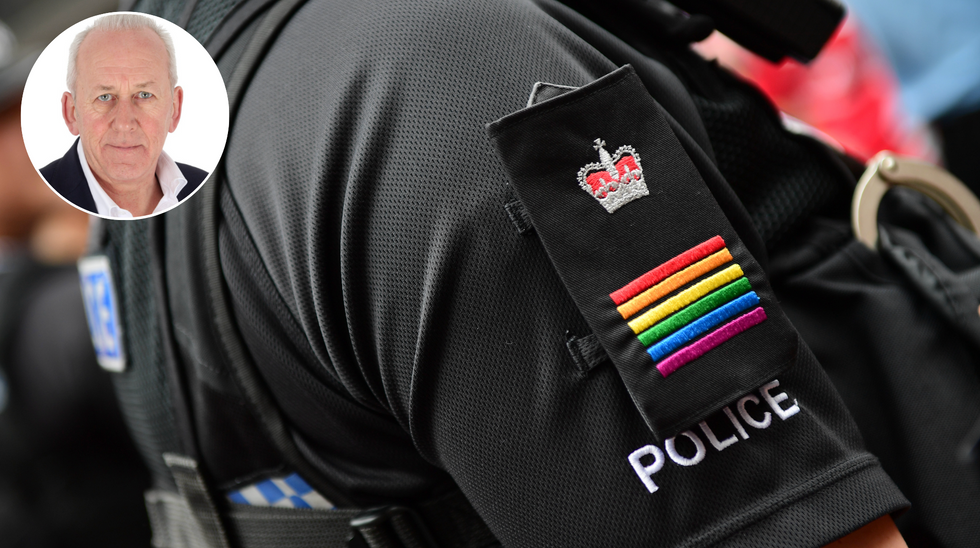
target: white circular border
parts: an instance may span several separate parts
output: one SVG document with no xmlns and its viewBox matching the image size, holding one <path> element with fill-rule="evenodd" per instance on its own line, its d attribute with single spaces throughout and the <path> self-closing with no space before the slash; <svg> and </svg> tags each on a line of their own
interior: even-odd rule
<svg viewBox="0 0 980 548">
<path fill-rule="evenodd" d="M 164 149 L 175 161 L 199 168 L 210 174 L 218 164 L 226 143 L 229 124 L 229 112 L 227 92 L 221 74 L 208 53 L 198 41 L 178 26 L 164 19 L 146 14 L 137 15 L 153 18 L 171 34 L 177 62 L 178 83 L 184 90 L 182 113 L 177 129 L 167 137 Z M 77 139 L 68 129 L 61 114 L 61 96 L 67 89 L 66 76 L 70 44 L 76 35 L 92 24 L 97 19 L 113 13 L 90 17 L 71 26 L 56 37 L 42 52 L 35 63 L 25 84 L 21 107 L 21 123 L 24 143 L 32 163 L 40 175 L 39 169 L 62 157 Z M 80 208 L 66 199 L 67 203 L 90 214 L 96 214 Z M 142 219 L 154 216 L 149 215 L 135 218 Z M 195 191 L 203 187 L 203 182 Z"/>
</svg>

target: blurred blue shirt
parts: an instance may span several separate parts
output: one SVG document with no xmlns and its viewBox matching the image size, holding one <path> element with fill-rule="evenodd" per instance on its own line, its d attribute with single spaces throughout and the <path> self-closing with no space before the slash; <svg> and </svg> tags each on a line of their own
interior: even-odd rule
<svg viewBox="0 0 980 548">
<path fill-rule="evenodd" d="M 860 22 L 876 41 L 894 67 L 900 83 L 903 103 L 908 112 L 925 120 L 933 120 L 946 115 L 962 114 L 980 108 L 980 0 L 844 0 Z"/>
</svg>

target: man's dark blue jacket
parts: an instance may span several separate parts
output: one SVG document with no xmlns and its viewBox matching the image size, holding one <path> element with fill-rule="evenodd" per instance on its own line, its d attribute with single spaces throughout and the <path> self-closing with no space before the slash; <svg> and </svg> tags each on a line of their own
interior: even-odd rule
<svg viewBox="0 0 980 548">
<path fill-rule="evenodd" d="M 63 197 L 80 208 L 96 214 L 97 210 L 95 202 L 80 163 L 80 159 L 77 150 L 78 138 L 63 157 L 52 162 L 40 170 L 41 174 L 51 187 Z M 191 195 L 209 174 L 198 168 L 181 163 L 177 163 L 181 172 L 188 182 L 177 195 L 179 202 Z"/>
</svg>

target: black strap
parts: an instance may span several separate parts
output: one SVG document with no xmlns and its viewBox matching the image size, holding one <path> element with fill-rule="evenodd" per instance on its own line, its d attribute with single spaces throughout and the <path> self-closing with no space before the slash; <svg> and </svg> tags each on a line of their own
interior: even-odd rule
<svg viewBox="0 0 980 548">
<path fill-rule="evenodd" d="M 164 489 L 150 490 L 146 495 L 146 504 L 154 533 L 153 544 L 158 548 L 226 548 L 231 545 L 243 548 L 277 548 L 283 546 L 294 548 L 434 548 L 481 548 L 500 547 L 498 543 L 482 522 L 472 519 L 476 515 L 460 491 L 455 491 L 412 509 L 400 506 L 388 506 L 369 509 L 303 509 L 234 505 L 219 514 L 218 505 L 211 499 L 195 460 L 178 455 L 168 454 L 164 457 L 178 487 L 179 493 Z"/>
<path fill-rule="evenodd" d="M 327 481 L 300 453 L 282 416 L 250 357 L 231 314 L 218 253 L 218 193 L 224 181 L 224 157 L 209 179 L 199 192 L 197 198 L 182 206 L 176 219 L 194 228 L 180 232 L 186 237 L 174 240 L 174 245 L 182 245 L 202 259 L 201 267 L 206 303 L 200 303 L 208 308 L 222 355 L 253 412 L 257 415 L 269 439 L 289 466 L 295 470 L 323 495 L 339 506 L 353 506 L 346 494 Z M 281 0 L 271 7 L 250 38 L 245 50 L 235 68 L 227 85 L 232 127 L 244 91 L 275 38 L 296 11 L 304 4 L 306 0 Z"/>
<path fill-rule="evenodd" d="M 790 2 L 782 0 L 669 0 L 688 13 L 706 15 L 712 18 L 719 31 L 751 51 L 773 62 L 777 62 L 788 56 L 807 63 L 813 59 L 834 34 L 845 14 L 845 7 L 838 0 L 797 0 Z"/>
<path fill-rule="evenodd" d="M 170 527 L 164 527 L 175 545 L 186 546 L 190 548 L 229 548 L 230 546 L 225 529 L 219 517 L 218 510 L 194 459 L 166 452 L 163 457 L 172 474 L 180 495 L 179 499 L 183 504 L 184 511 L 179 513 L 180 521 L 170 520 L 165 523 Z M 152 519 L 152 523 L 160 525 L 159 519 Z"/>
<path fill-rule="evenodd" d="M 176 24 L 182 28 L 186 30 L 186 29 L 191 18 L 198 3 L 198 0 L 187 0 L 187 1 Z"/>
<path fill-rule="evenodd" d="M 243 30 L 272 4 L 279 0 L 246 0 L 236 5 L 224 16 L 210 36 L 203 42 L 208 52 L 214 59 L 218 59 L 224 54 L 225 50 Z"/>
<path fill-rule="evenodd" d="M 159 328 L 159 335 L 161 339 L 162 365 L 166 369 L 174 429 L 173 438 L 179 440 L 182 452 L 198 459 L 194 421 L 187 395 L 187 380 L 175 354 L 176 347 L 171 319 L 171 310 L 167 303 L 167 288 L 165 279 L 166 249 L 164 234 L 163 217 L 158 217 L 149 223 L 150 264 Z"/>
<path fill-rule="evenodd" d="M 228 542 L 248 548 L 280 546 L 363 546 L 374 548 L 445 546 L 475 548 L 498 544 L 491 532 L 460 491 L 455 491 L 414 508 L 388 507 L 381 509 L 338 509 L 327 511 L 251 507 L 234 505 L 219 514 L 211 502 L 194 459 L 170 454 L 168 464 L 181 493 L 154 491 L 147 495 L 147 505 L 159 534 L 154 539 L 166 547 L 168 539 L 180 544 L 180 531 L 190 528 L 206 547 L 222 547 Z M 218 247 L 219 197 L 225 176 L 224 157 L 196 197 L 165 218 L 168 227 L 177 222 L 181 230 L 167 231 L 166 251 L 198 258 L 186 267 L 195 268 L 200 276 L 189 276 L 191 282 L 202 286 L 193 289 L 206 297 L 201 303 L 210 317 L 223 360 L 266 434 L 286 463 L 308 481 L 312 487 L 341 508 L 354 506 L 347 495 L 327 480 L 300 452 L 280 411 L 251 358 L 234 321 L 221 267 Z M 306 0 L 246 0 L 230 12 L 206 42 L 210 53 L 217 59 L 236 38 L 248 42 L 236 63 L 227 84 L 232 127 L 245 90 L 278 34 Z M 201 313 L 182 309 L 171 310 L 176 320 L 182 314 Z M 240 37 L 242 30 L 253 25 L 251 37 Z"/>
</svg>

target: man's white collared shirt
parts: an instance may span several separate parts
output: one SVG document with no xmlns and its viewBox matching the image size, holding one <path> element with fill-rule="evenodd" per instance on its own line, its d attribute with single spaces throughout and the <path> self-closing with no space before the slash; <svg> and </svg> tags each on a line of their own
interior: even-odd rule
<svg viewBox="0 0 980 548">
<path fill-rule="evenodd" d="M 164 195 L 150 215 L 156 214 L 167 210 L 178 204 L 177 195 L 188 182 L 173 159 L 162 150 L 156 168 L 156 178 Z M 118 206 L 108 195 L 95 178 L 87 162 L 81 141 L 78 141 L 77 150 L 82 169 L 95 202 L 97 213 L 101 216 L 120 219 L 130 219 L 134 218 L 131 212 Z"/>
</svg>

